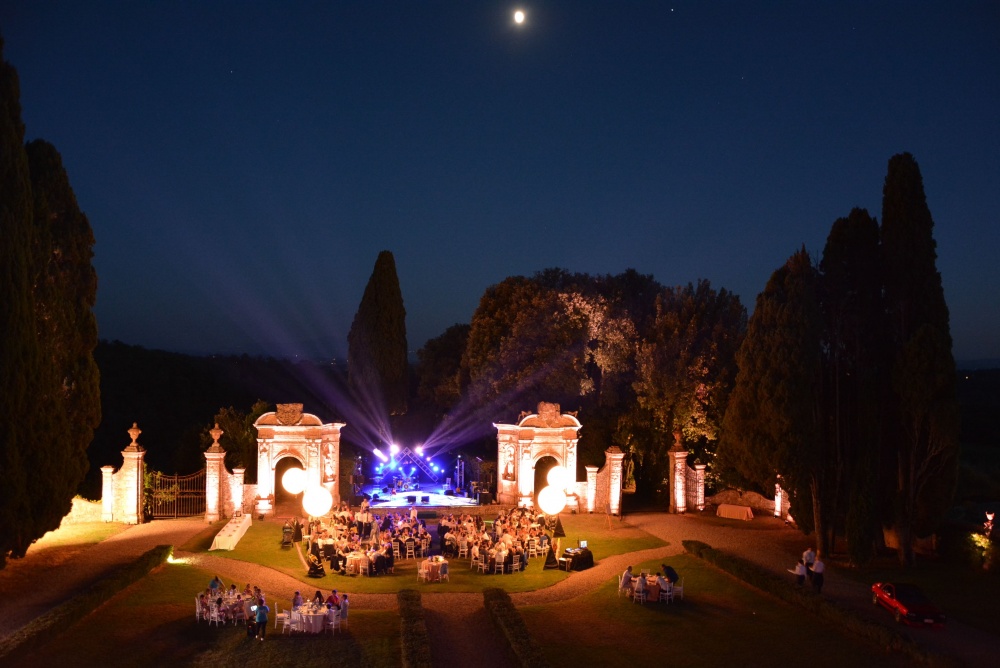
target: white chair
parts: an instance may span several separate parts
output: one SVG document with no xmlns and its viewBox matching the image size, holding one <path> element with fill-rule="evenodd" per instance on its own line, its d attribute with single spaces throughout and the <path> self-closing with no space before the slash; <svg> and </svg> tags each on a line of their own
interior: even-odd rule
<svg viewBox="0 0 1000 668">
<path fill-rule="evenodd" d="M 284 610 L 275 616 L 275 621 L 276 628 L 280 622 L 281 628 L 280 630 L 283 634 L 286 630 L 291 631 L 291 614 L 288 610 Z"/>
<path fill-rule="evenodd" d="M 668 583 L 667 588 L 661 588 L 659 592 L 658 598 L 658 602 L 665 602 L 669 603 L 672 598 L 672 594 L 673 586 Z"/>
<path fill-rule="evenodd" d="M 335 635 L 335 629 L 341 628 L 340 611 L 336 609 L 332 609 L 333 614 L 327 616 L 327 620 L 325 625 L 327 629 L 329 629 L 331 633 Z"/>
<path fill-rule="evenodd" d="M 500 559 L 496 559 L 494 566 L 494 574 L 504 574 L 504 562 Z"/>
<path fill-rule="evenodd" d="M 415 558 L 415 542 L 411 540 L 406 542 L 406 559 L 411 559 Z"/>
<path fill-rule="evenodd" d="M 485 573 L 488 567 L 488 563 L 484 554 L 480 554 L 478 561 L 475 562 L 477 571 L 480 572 Z"/>
<path fill-rule="evenodd" d="M 294 610 L 290 611 L 290 620 L 288 625 L 292 633 L 300 632 L 304 630 L 304 621 L 302 617 L 302 614 Z"/>
<path fill-rule="evenodd" d="M 684 598 L 684 579 L 685 578 L 681 577 L 676 584 L 672 584 L 671 601 L 673 601 L 675 597 L 679 595 L 682 601 Z"/>
<path fill-rule="evenodd" d="M 640 603 L 645 604 L 647 600 L 647 591 L 648 590 L 644 589 L 633 591 L 633 603 Z"/>
<path fill-rule="evenodd" d="M 623 574 L 618 577 L 618 596 L 620 597 L 622 593 L 625 593 L 627 597 L 631 595 L 631 589 L 625 583 L 625 575 Z"/>
<path fill-rule="evenodd" d="M 528 540 L 527 551 L 527 556 L 530 558 L 539 556 L 538 543 L 536 539 L 532 538 Z"/>
<path fill-rule="evenodd" d="M 394 559 L 399 560 L 402 558 L 400 553 L 399 544 L 393 540 L 392 546 Z"/>
<path fill-rule="evenodd" d="M 468 557 L 469 550 L 468 541 L 463 539 L 458 542 L 458 558 Z"/>
<path fill-rule="evenodd" d="M 426 557 L 430 555 L 431 538 L 428 536 L 422 541 L 421 548 L 421 556 Z"/>
<path fill-rule="evenodd" d="M 195 610 L 196 622 L 201 620 L 204 616 L 199 596 L 195 596 Z"/>
<path fill-rule="evenodd" d="M 218 626 L 223 623 L 223 613 L 215 604 L 211 604 L 209 612 L 209 624 L 215 623 Z"/>
<path fill-rule="evenodd" d="M 430 571 L 423 562 L 421 562 L 417 574 L 418 581 L 422 581 L 429 582 L 430 576 Z"/>
</svg>

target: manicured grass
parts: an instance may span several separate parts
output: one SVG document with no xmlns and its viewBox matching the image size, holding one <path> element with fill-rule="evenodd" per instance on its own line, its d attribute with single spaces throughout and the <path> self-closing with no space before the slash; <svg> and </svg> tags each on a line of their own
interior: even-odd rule
<svg viewBox="0 0 1000 668">
<path fill-rule="evenodd" d="M 658 664 L 712 666 L 758 666 L 793 665 L 806 662 L 811 666 L 881 666 L 904 665 L 903 661 L 826 626 L 815 617 L 761 593 L 691 556 L 671 557 L 671 563 L 685 580 L 685 600 L 669 604 L 649 603 L 640 606 L 617 594 L 617 578 L 609 579 L 604 585 L 571 601 L 519 608 L 524 620 L 551 663 L 556 666 L 600 665 L 637 666 Z M 635 564 L 636 570 L 647 568 L 655 571 L 659 566 L 658 560 Z"/>
<path fill-rule="evenodd" d="M 247 639 L 244 626 L 214 627 L 194 619 L 193 593 L 202 589 L 213 574 L 184 564 L 169 564 L 159 568 L 25 657 L 23 665 L 100 665 L 104 666 L 183 665 L 240 666 L 357 666 L 394 667 L 399 665 L 399 622 L 395 611 L 369 611 L 352 609 L 348 629 L 333 636 L 280 636 L 274 629 L 273 615 L 265 643 Z M 289 607 L 289 600 L 278 597 L 268 604 L 275 610 Z"/>
<path fill-rule="evenodd" d="M 450 581 L 442 583 L 417 583 L 418 560 L 396 560 L 394 574 L 376 577 L 346 576 L 328 572 L 324 578 L 307 578 L 294 548 L 280 547 L 282 525 L 276 522 L 254 522 L 234 551 L 211 551 L 212 556 L 236 559 L 269 567 L 300 580 L 306 589 L 348 589 L 353 592 L 376 593 L 394 593 L 406 587 L 416 587 L 428 592 L 478 592 L 491 587 L 500 587 L 510 592 L 530 591 L 550 586 L 568 577 L 564 571 L 543 569 L 544 557 L 531 559 L 525 572 L 505 575 L 482 574 L 470 568 L 471 562 L 468 558 L 450 560 Z M 613 520 L 609 526 L 604 515 L 568 515 L 561 518 L 566 537 L 561 539 L 562 547 L 575 546 L 579 539 L 586 539 L 596 561 L 615 554 L 666 546 L 665 542 L 640 530 Z M 206 543 L 205 532 L 181 549 L 192 551 L 205 551 L 221 525 L 209 534 Z"/>
<path fill-rule="evenodd" d="M 52 548 L 99 543 L 107 538 L 126 530 L 129 526 L 116 522 L 87 522 L 85 523 L 62 525 L 59 529 L 46 533 L 29 549 L 33 551 Z"/>
</svg>

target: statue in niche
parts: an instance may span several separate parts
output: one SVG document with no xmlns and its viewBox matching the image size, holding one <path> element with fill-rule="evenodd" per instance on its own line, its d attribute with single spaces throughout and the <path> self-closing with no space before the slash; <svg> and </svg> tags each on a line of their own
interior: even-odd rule
<svg viewBox="0 0 1000 668">
<path fill-rule="evenodd" d="M 333 482 L 336 478 L 336 459 L 334 455 L 334 446 L 332 442 L 329 442 L 324 445 L 323 462 L 323 482 L 326 483 Z"/>
<path fill-rule="evenodd" d="M 507 445 L 502 451 L 503 466 L 502 473 L 502 479 L 508 481 L 514 481 L 515 477 L 514 464 L 513 466 L 514 454 L 513 447 Z"/>
</svg>

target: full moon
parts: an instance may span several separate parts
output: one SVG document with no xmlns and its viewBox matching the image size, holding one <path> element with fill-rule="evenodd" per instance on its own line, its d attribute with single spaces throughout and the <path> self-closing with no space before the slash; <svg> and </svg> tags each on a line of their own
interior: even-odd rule
<svg viewBox="0 0 1000 668">
<path fill-rule="evenodd" d="M 525 13 L 521 10 L 517 10 L 514 14 L 514 19 L 517 24 L 522 24 L 525 20 Z"/>
</svg>

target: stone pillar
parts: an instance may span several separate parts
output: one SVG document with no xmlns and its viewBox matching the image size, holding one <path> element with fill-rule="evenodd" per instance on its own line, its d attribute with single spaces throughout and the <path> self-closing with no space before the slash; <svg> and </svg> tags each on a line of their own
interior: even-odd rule
<svg viewBox="0 0 1000 668">
<path fill-rule="evenodd" d="M 595 509 L 596 503 L 597 479 L 598 467 L 594 466 L 585 466 L 586 474 L 587 478 L 586 483 L 586 503 L 588 513 L 593 513 Z"/>
<path fill-rule="evenodd" d="M 518 455 L 519 459 L 517 463 L 518 469 L 518 478 L 517 482 L 518 490 L 518 506 L 525 507 L 532 504 L 535 491 L 534 488 L 534 471 L 531 459 L 531 441 L 523 440 L 519 442 Z"/>
<path fill-rule="evenodd" d="M 695 467 L 697 484 L 696 491 L 696 507 L 698 511 L 703 511 L 705 507 L 705 475 L 706 465 L 701 463 L 696 463 Z"/>
<path fill-rule="evenodd" d="M 775 499 L 773 515 L 776 517 L 780 518 L 782 514 L 783 495 L 783 491 L 781 487 L 780 482 L 776 482 L 775 487 Z"/>
<path fill-rule="evenodd" d="M 612 446 L 605 451 L 606 459 L 606 466 L 608 466 L 610 471 L 609 497 L 608 502 L 609 512 L 613 515 L 620 515 L 623 483 L 622 477 L 623 469 L 622 464 L 625 454 L 616 446 Z"/>
<path fill-rule="evenodd" d="M 141 431 L 134 422 L 132 428 L 127 431 L 133 440 L 130 444 L 122 453 L 124 462 L 120 472 L 121 483 L 123 488 L 122 497 L 123 502 L 122 513 L 122 522 L 129 524 L 136 524 L 141 523 L 143 519 L 144 467 L 143 462 L 145 451 L 138 443 L 137 439 Z"/>
<path fill-rule="evenodd" d="M 102 521 L 107 522 L 113 521 L 114 517 L 114 496 L 113 475 L 114 467 L 110 466 L 101 467 L 102 477 Z"/>
<path fill-rule="evenodd" d="M 270 458 L 270 450 L 273 445 L 268 439 L 258 438 L 258 461 L 256 513 L 261 516 L 269 514 L 272 510 L 271 497 L 273 493 L 274 477 L 274 471 L 271 467 Z"/>
<path fill-rule="evenodd" d="M 224 464 L 225 452 L 218 442 L 218 440 L 224 432 L 216 423 L 214 428 L 208 432 L 213 436 L 213 443 L 204 454 L 206 461 L 206 522 L 214 522 L 220 519 L 220 479 Z"/>
<path fill-rule="evenodd" d="M 672 492 L 670 502 L 670 513 L 685 513 L 687 504 L 686 491 L 686 459 L 688 454 L 686 450 L 674 448 L 669 452 L 672 468 L 671 484 Z"/>
<path fill-rule="evenodd" d="M 236 467 L 233 471 L 231 485 L 231 489 L 233 508 L 233 517 L 242 516 L 243 504 L 244 486 L 245 468 L 241 467 Z"/>
</svg>

